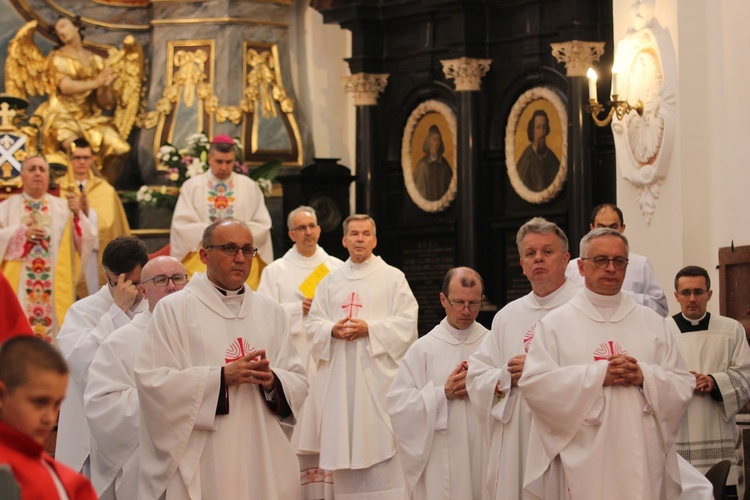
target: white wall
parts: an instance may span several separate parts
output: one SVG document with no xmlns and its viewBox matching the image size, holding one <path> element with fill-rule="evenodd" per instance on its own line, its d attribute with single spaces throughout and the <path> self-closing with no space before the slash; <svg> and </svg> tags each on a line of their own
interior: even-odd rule
<svg viewBox="0 0 750 500">
<path fill-rule="evenodd" d="M 308 0 L 296 0 L 294 14 L 290 31 L 290 47 L 294 85 L 304 117 L 311 130 L 314 146 L 314 156 L 320 158 L 340 158 L 340 163 L 349 167 L 354 171 L 355 165 L 356 115 L 352 97 L 345 93 L 341 78 L 350 74 L 348 66 L 344 59 L 350 57 L 351 34 L 337 25 L 325 25 L 320 13 L 310 7 Z"/>
<path fill-rule="evenodd" d="M 676 53 L 678 74 L 677 121 L 674 150 L 652 222 L 648 225 L 640 213 L 633 186 L 619 176 L 617 188 L 618 204 L 625 213 L 627 232 L 633 251 L 649 257 L 669 298 L 671 314 L 678 312 L 679 308 L 672 294 L 674 274 L 685 265 L 693 264 L 705 267 L 711 275 L 714 289 L 718 290 L 718 248 L 729 246 L 733 239 L 736 246 L 750 244 L 750 211 L 746 208 L 750 193 L 750 158 L 745 150 L 749 130 L 747 124 L 750 108 L 747 93 L 750 76 L 750 33 L 745 24 L 750 14 L 750 2 L 744 0 L 655 0 L 656 20 L 670 32 Z M 631 24 L 630 13 L 634 0 L 613 0 L 614 41 L 624 37 Z M 719 312 L 718 291 L 708 306 L 710 311 Z"/>
</svg>

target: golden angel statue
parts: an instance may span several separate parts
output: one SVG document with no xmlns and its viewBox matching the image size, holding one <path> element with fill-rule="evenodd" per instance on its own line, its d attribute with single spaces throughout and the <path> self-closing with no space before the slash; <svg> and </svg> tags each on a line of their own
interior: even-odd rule
<svg viewBox="0 0 750 500">
<path fill-rule="evenodd" d="M 85 138 L 91 145 L 103 176 L 113 185 L 119 177 L 130 149 L 127 140 L 138 113 L 143 72 L 143 50 L 131 35 L 124 38 L 122 50 L 111 49 L 106 60 L 83 46 L 83 39 L 79 20 L 62 17 L 55 22 L 54 31 L 61 44 L 45 57 L 32 39 L 38 22 L 30 21 L 19 30 L 8 46 L 8 54 L 5 65 L 5 86 L 7 94 L 24 98 L 28 95 L 48 95 L 48 100 L 39 106 L 35 113 L 43 118 L 42 133 L 42 152 L 68 154 L 71 142 L 78 138 Z"/>
</svg>

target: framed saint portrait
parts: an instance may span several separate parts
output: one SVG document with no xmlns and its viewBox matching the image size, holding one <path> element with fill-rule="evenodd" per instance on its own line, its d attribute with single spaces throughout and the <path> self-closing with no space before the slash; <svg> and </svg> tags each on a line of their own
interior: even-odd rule
<svg viewBox="0 0 750 500">
<path fill-rule="evenodd" d="M 540 204 L 553 200 L 563 188 L 567 178 L 567 112 L 563 97 L 555 90 L 545 87 L 536 87 L 525 92 L 516 100 L 509 114 L 505 138 L 506 164 L 509 178 L 516 193 L 523 199 L 531 203 Z"/>
<path fill-rule="evenodd" d="M 456 167 L 456 147 L 457 135 L 455 114 L 450 106 L 437 100 L 428 100 L 421 103 L 413 110 L 408 119 L 403 133 L 401 158 L 405 185 L 408 193 L 416 205 L 426 212 L 438 212 L 447 208 L 455 197 L 457 188 Z"/>
</svg>

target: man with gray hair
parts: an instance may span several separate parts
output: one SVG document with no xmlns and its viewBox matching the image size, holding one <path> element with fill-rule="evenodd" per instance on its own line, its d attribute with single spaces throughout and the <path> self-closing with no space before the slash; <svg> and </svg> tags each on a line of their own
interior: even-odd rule
<svg viewBox="0 0 750 500">
<path fill-rule="evenodd" d="M 519 228 L 516 239 L 522 270 L 533 288 L 529 294 L 506 305 L 494 318 L 491 331 L 477 352 L 470 356 L 466 385 L 470 399 L 480 417 L 481 426 L 490 444 L 490 458 L 487 476 L 490 498 L 522 498 L 523 483 L 531 421 L 530 411 L 517 385 L 524 368 L 524 361 L 539 321 L 551 311 L 568 302 L 579 288 L 565 279 L 565 269 L 569 259 L 568 238 L 557 225 L 537 216 Z"/>
<path fill-rule="evenodd" d="M 390 420 L 386 408 L 386 396 L 404 354 L 417 337 L 417 321 L 418 305 L 403 273 L 372 254 L 377 244 L 375 223 L 369 215 L 355 214 L 344 220 L 342 245 L 348 250 L 350 257 L 342 267 L 325 277 L 318 286 L 310 311 L 308 323 L 312 337 L 311 354 L 317 363 L 318 373 L 294 431 L 292 442 L 299 454 L 320 454 L 320 467 L 333 473 L 334 495 L 344 498 L 404 499 L 404 482 Z"/>
<path fill-rule="evenodd" d="M 396 378 L 387 395 L 387 405 L 398 447 L 409 498 L 419 500 L 442 498 L 485 500 L 487 448 L 478 423 L 476 411 L 470 403 L 466 390 L 466 377 L 469 356 L 476 351 L 488 332 L 476 319 L 484 298 L 482 277 L 468 266 L 450 269 L 445 277 L 439 298 L 447 316 L 435 328 L 412 344 L 401 363 Z"/>
<path fill-rule="evenodd" d="M 288 319 L 293 341 L 306 367 L 308 380 L 311 385 L 317 370 L 316 365 L 310 354 L 308 333 L 306 327 L 308 313 L 318 284 L 326 275 L 342 266 L 344 262 L 330 255 L 317 244 L 322 230 L 317 221 L 315 210 L 308 206 L 300 206 L 290 212 L 287 219 L 289 238 L 295 243 L 284 256 L 268 265 L 262 272 L 258 291 L 277 301 L 283 308 Z M 332 498 L 332 475 L 318 468 L 318 455 L 299 455 L 301 480 L 303 493 L 302 498 Z M 291 437 L 290 427 L 287 434 Z"/>
<path fill-rule="evenodd" d="M 628 263 L 628 242 L 618 230 L 602 228 L 593 230 L 582 239 L 578 267 L 586 285 L 564 305 L 550 313 L 537 324 L 518 386 L 534 417 L 529 443 L 523 493 L 530 498 L 548 499 L 585 498 L 631 499 L 636 498 L 677 498 L 683 490 L 675 444 L 680 421 L 695 388 L 695 378 L 689 372 L 663 319 L 651 309 L 636 303 L 630 295 L 621 292 Z"/>
</svg>

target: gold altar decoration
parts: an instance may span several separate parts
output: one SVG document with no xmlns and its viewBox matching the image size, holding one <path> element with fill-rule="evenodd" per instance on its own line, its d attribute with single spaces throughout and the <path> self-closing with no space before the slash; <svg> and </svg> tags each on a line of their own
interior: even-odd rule
<svg viewBox="0 0 750 500">
<path fill-rule="evenodd" d="M 53 29 L 59 34 L 65 32 L 63 45 L 45 57 L 33 40 L 38 21 L 29 21 L 18 31 L 8 46 L 8 56 L 5 63 L 5 89 L 9 95 L 24 98 L 28 96 L 47 95 L 48 99 L 34 111 L 42 119 L 41 130 L 42 152 L 46 154 L 65 154 L 67 146 L 76 138 L 86 138 L 91 144 L 102 174 L 113 184 L 119 176 L 130 148 L 127 139 L 135 123 L 138 112 L 143 74 L 143 50 L 131 35 L 125 36 L 121 50 L 110 46 L 106 60 L 83 44 L 77 19 L 60 18 Z M 75 90 L 60 87 L 67 82 L 75 84 Z M 114 109 L 114 117 L 109 117 L 102 112 L 107 109 Z M 81 90 L 80 85 L 95 83 L 91 88 Z"/>
<path fill-rule="evenodd" d="M 264 156 L 283 157 L 286 161 L 301 165 L 302 159 L 301 139 L 294 115 L 295 103 L 288 95 L 282 83 L 277 45 L 245 42 L 243 49 L 243 90 L 239 105 L 235 106 L 221 105 L 214 91 L 214 42 L 210 40 L 169 41 L 167 60 L 167 80 L 161 97 L 157 102 L 154 110 L 141 112 L 136 123 L 143 128 L 157 128 L 153 148 L 155 156 L 163 143 L 175 141 L 176 116 L 183 108 L 191 108 L 198 103 L 194 124 L 189 125 L 195 132 L 206 131 L 211 136 L 214 123 L 230 122 L 236 125 L 242 124 L 246 153 L 245 159 L 251 163 L 260 163 L 267 160 Z M 279 118 L 279 109 L 292 149 L 279 152 L 264 150 L 259 142 L 258 126 L 259 112 L 266 119 Z M 157 165 L 157 170 L 164 170 L 163 165 Z"/>
</svg>

